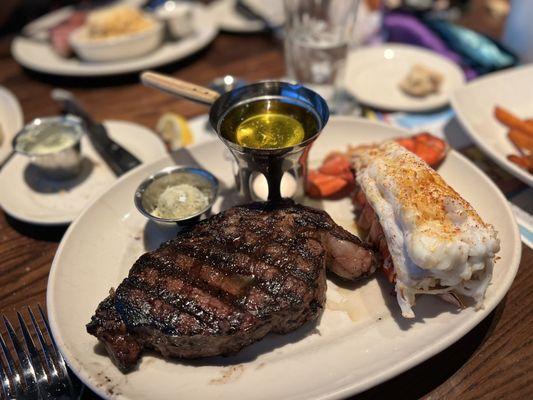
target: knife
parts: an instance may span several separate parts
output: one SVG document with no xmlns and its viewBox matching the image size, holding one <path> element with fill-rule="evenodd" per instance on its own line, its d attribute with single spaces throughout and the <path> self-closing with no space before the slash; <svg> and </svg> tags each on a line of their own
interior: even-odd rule
<svg viewBox="0 0 533 400">
<path fill-rule="evenodd" d="M 139 165 L 141 161 L 117 143 L 110 138 L 104 125 L 93 120 L 91 116 L 80 106 L 71 92 L 61 89 L 53 89 L 50 96 L 56 101 L 61 104 L 64 112 L 77 116 L 83 121 L 86 127 L 88 136 L 93 146 L 101 157 L 116 175 L 119 176 Z"/>
</svg>

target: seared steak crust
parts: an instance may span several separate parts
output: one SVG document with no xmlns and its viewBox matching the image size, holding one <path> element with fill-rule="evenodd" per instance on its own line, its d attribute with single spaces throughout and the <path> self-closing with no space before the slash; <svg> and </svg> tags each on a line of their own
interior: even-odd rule
<svg viewBox="0 0 533 400">
<path fill-rule="evenodd" d="M 199 223 L 195 228 L 163 244 L 159 249 L 142 255 L 133 266 L 127 278 L 99 306 L 86 330 L 103 342 L 115 363 L 124 371 L 134 366 L 144 347 L 154 349 L 166 357 L 193 358 L 233 353 L 265 336 L 268 332 L 283 333 L 289 332 L 318 316 L 325 301 L 326 281 L 326 265 L 340 265 L 353 265 L 352 275 L 357 276 L 374 271 L 376 264 L 373 253 L 355 237 L 336 225 L 326 213 L 286 201 L 280 204 L 257 203 L 232 208 Z M 347 257 L 339 254 L 347 248 L 353 253 Z"/>
</svg>

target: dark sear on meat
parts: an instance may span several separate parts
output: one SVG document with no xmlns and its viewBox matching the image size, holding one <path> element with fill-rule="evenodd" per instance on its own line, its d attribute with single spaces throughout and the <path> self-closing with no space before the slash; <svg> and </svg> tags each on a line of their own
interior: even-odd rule
<svg viewBox="0 0 533 400">
<path fill-rule="evenodd" d="M 233 353 L 265 336 L 268 332 L 287 333 L 320 315 L 325 300 L 326 284 L 326 267 L 345 279 L 354 279 L 374 272 L 377 264 L 374 254 L 368 246 L 336 224 L 326 212 L 295 204 L 288 200 L 278 204 L 258 203 L 231 208 L 200 223 L 191 230 L 162 245 L 159 249 L 142 255 L 133 266 L 128 276 L 99 306 L 87 327 L 88 332 L 103 342 L 110 356 L 122 371 L 127 371 L 135 365 L 144 348 L 154 349 L 165 357 L 192 358 L 220 355 Z"/>
</svg>

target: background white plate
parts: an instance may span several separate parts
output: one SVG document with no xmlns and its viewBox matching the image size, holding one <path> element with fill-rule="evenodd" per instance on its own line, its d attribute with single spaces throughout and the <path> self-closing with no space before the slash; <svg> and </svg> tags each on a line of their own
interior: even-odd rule
<svg viewBox="0 0 533 400">
<path fill-rule="evenodd" d="M 114 62 L 102 63 L 85 62 L 77 58 L 65 59 L 56 54 L 49 44 L 29 39 L 19 36 L 12 41 L 11 52 L 16 61 L 26 67 L 40 72 L 58 75 L 73 76 L 101 76 L 128 73 L 159 66 L 182 59 L 196 52 L 209 44 L 217 34 L 218 28 L 216 21 L 204 6 L 197 4 L 193 4 L 193 24 L 195 29 L 193 34 L 181 40 L 173 42 L 166 42 L 153 52 L 138 58 Z M 40 18 L 38 23 L 46 25 L 46 19 L 59 18 L 54 14 Z"/>
<path fill-rule="evenodd" d="M 517 226 L 506 199 L 486 176 L 453 149 L 439 171 L 478 211 L 485 220 L 494 224 L 499 233 L 502 247 L 483 310 L 466 309 L 458 312 L 450 305 L 432 296 L 419 297 L 415 311 L 418 317 L 411 322 L 402 318 L 389 284 L 380 275 L 344 289 L 328 280 L 326 309 L 318 325 L 309 324 L 288 335 L 270 335 L 234 356 L 191 361 L 166 361 L 151 355 L 145 355 L 137 371 L 124 375 L 119 372 L 97 344 L 97 340 L 86 333 L 85 328 L 98 303 L 108 295 L 110 287 L 116 287 L 123 279 L 138 256 L 174 235 L 174 230 L 162 230 L 147 222 L 134 208 L 133 197 L 136 187 L 146 176 L 168 165 L 197 163 L 212 172 L 221 180 L 221 195 L 227 199 L 234 193 L 230 164 L 224 157 L 222 143 L 208 143 L 167 157 L 129 173 L 84 211 L 65 234 L 52 265 L 48 283 L 47 306 L 54 337 L 73 370 L 90 388 L 105 398 L 166 400 L 170 398 L 189 399 L 330 399 L 344 397 L 366 389 L 392 377 L 423 361 L 452 344 L 488 315 L 506 293 L 517 271 L 521 249 Z M 346 117 L 332 119 L 313 147 L 310 161 L 319 162 L 328 151 L 344 149 L 347 144 L 367 143 L 407 134 L 401 130 L 384 125 Z M 336 221 L 349 229 L 354 229 L 350 200 L 315 202 L 325 208 Z M 351 306 L 351 319 L 346 312 L 332 310 L 343 298 Z M 220 208 L 220 198 L 215 209 Z"/>
<path fill-rule="evenodd" d="M 10 160 L 0 173 L 0 204 L 4 211 L 17 219 L 30 223 L 49 225 L 69 223 L 76 218 L 86 205 L 96 198 L 111 186 L 117 179 L 113 173 L 93 148 L 87 136 L 82 138 L 82 154 L 91 161 L 84 163 L 84 167 L 80 177 L 64 182 L 58 182 L 44 178 L 31 167 L 27 157 L 17 154 Z M 145 163 L 149 163 L 162 157 L 166 152 L 165 146 L 156 134 L 144 127 L 133 123 L 122 121 L 106 121 L 104 123 L 111 137 L 130 151 L 137 157 Z"/>
<path fill-rule="evenodd" d="M 436 53 L 419 47 L 396 44 L 386 44 L 378 46 L 362 48 L 349 53 L 346 70 L 345 87 L 362 103 L 380 109 L 406 111 L 426 111 L 445 106 L 449 102 L 451 93 L 465 83 L 464 75 L 460 68 L 452 62 Z M 443 75 L 443 80 L 438 93 L 421 98 L 417 98 L 407 95 L 400 90 L 399 85 L 414 64 L 421 64 L 430 68 Z"/>
<path fill-rule="evenodd" d="M 493 73 L 475 80 L 455 92 L 452 97 L 452 104 L 459 120 L 472 140 L 491 158 L 503 168 L 528 185 L 533 186 L 533 175 L 515 165 L 505 157 L 509 154 L 517 154 L 517 150 L 507 137 L 508 128 L 501 124 L 494 116 L 494 107 L 499 105 L 521 118 L 533 118 L 533 65 Z"/>
<path fill-rule="evenodd" d="M 11 142 L 16 133 L 23 127 L 23 114 L 19 103 L 15 96 L 7 89 L 1 86 L 0 87 L 0 126 L 3 136 L 0 146 L 0 162 L 2 162 L 7 155 L 11 152 L 12 148 Z"/>
</svg>

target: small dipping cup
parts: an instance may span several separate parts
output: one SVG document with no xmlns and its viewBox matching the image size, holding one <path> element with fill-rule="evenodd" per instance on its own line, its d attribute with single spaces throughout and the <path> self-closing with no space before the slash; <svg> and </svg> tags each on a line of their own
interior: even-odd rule
<svg viewBox="0 0 533 400">
<path fill-rule="evenodd" d="M 295 178 L 298 190 L 293 197 L 300 197 L 304 193 L 306 174 L 306 158 L 311 145 L 321 132 L 329 117 L 329 109 L 324 99 L 313 91 L 301 85 L 277 81 L 264 81 L 235 89 L 219 97 L 212 105 L 209 116 L 210 123 L 221 140 L 228 148 L 235 158 L 238 167 L 235 177 L 237 188 L 243 198 L 247 201 L 255 200 L 252 186 L 252 178 L 258 173 L 264 174 L 268 183 L 268 201 L 276 201 L 281 199 L 280 183 L 284 173 L 290 173 Z M 276 103 L 285 103 L 298 110 L 297 114 L 302 114 L 312 115 L 313 123 L 304 124 L 305 131 L 305 137 L 303 141 L 293 146 L 278 148 L 254 148 L 242 146 L 229 139 L 227 132 L 235 130 L 240 123 L 251 116 L 256 112 L 274 107 Z"/>
<path fill-rule="evenodd" d="M 68 115 L 64 116 L 37 118 L 28 124 L 13 138 L 12 145 L 15 152 L 29 157 L 31 163 L 37 167 L 44 175 L 50 178 L 60 180 L 72 178 L 78 175 L 81 169 L 81 148 L 80 144 L 81 138 L 85 132 L 84 126 L 81 120 L 75 116 Z M 60 141 L 56 141 L 55 148 L 53 142 L 53 135 L 70 135 L 66 144 L 61 144 Z M 37 151 L 38 145 L 47 142 L 50 146 L 48 151 L 45 146 L 41 146 L 41 150 Z"/>
<path fill-rule="evenodd" d="M 139 186 L 136 191 L 134 197 L 134 203 L 139 212 L 154 222 L 166 224 L 176 224 L 180 227 L 186 227 L 195 223 L 205 214 L 209 212 L 216 199 L 218 191 L 218 181 L 215 176 L 203 169 L 190 167 L 167 167 L 145 179 Z M 208 202 L 207 206 L 190 215 L 180 218 L 164 218 L 158 217 L 152 214 L 157 206 L 159 198 L 166 188 L 180 184 L 188 184 L 197 188 L 207 196 Z"/>
</svg>

